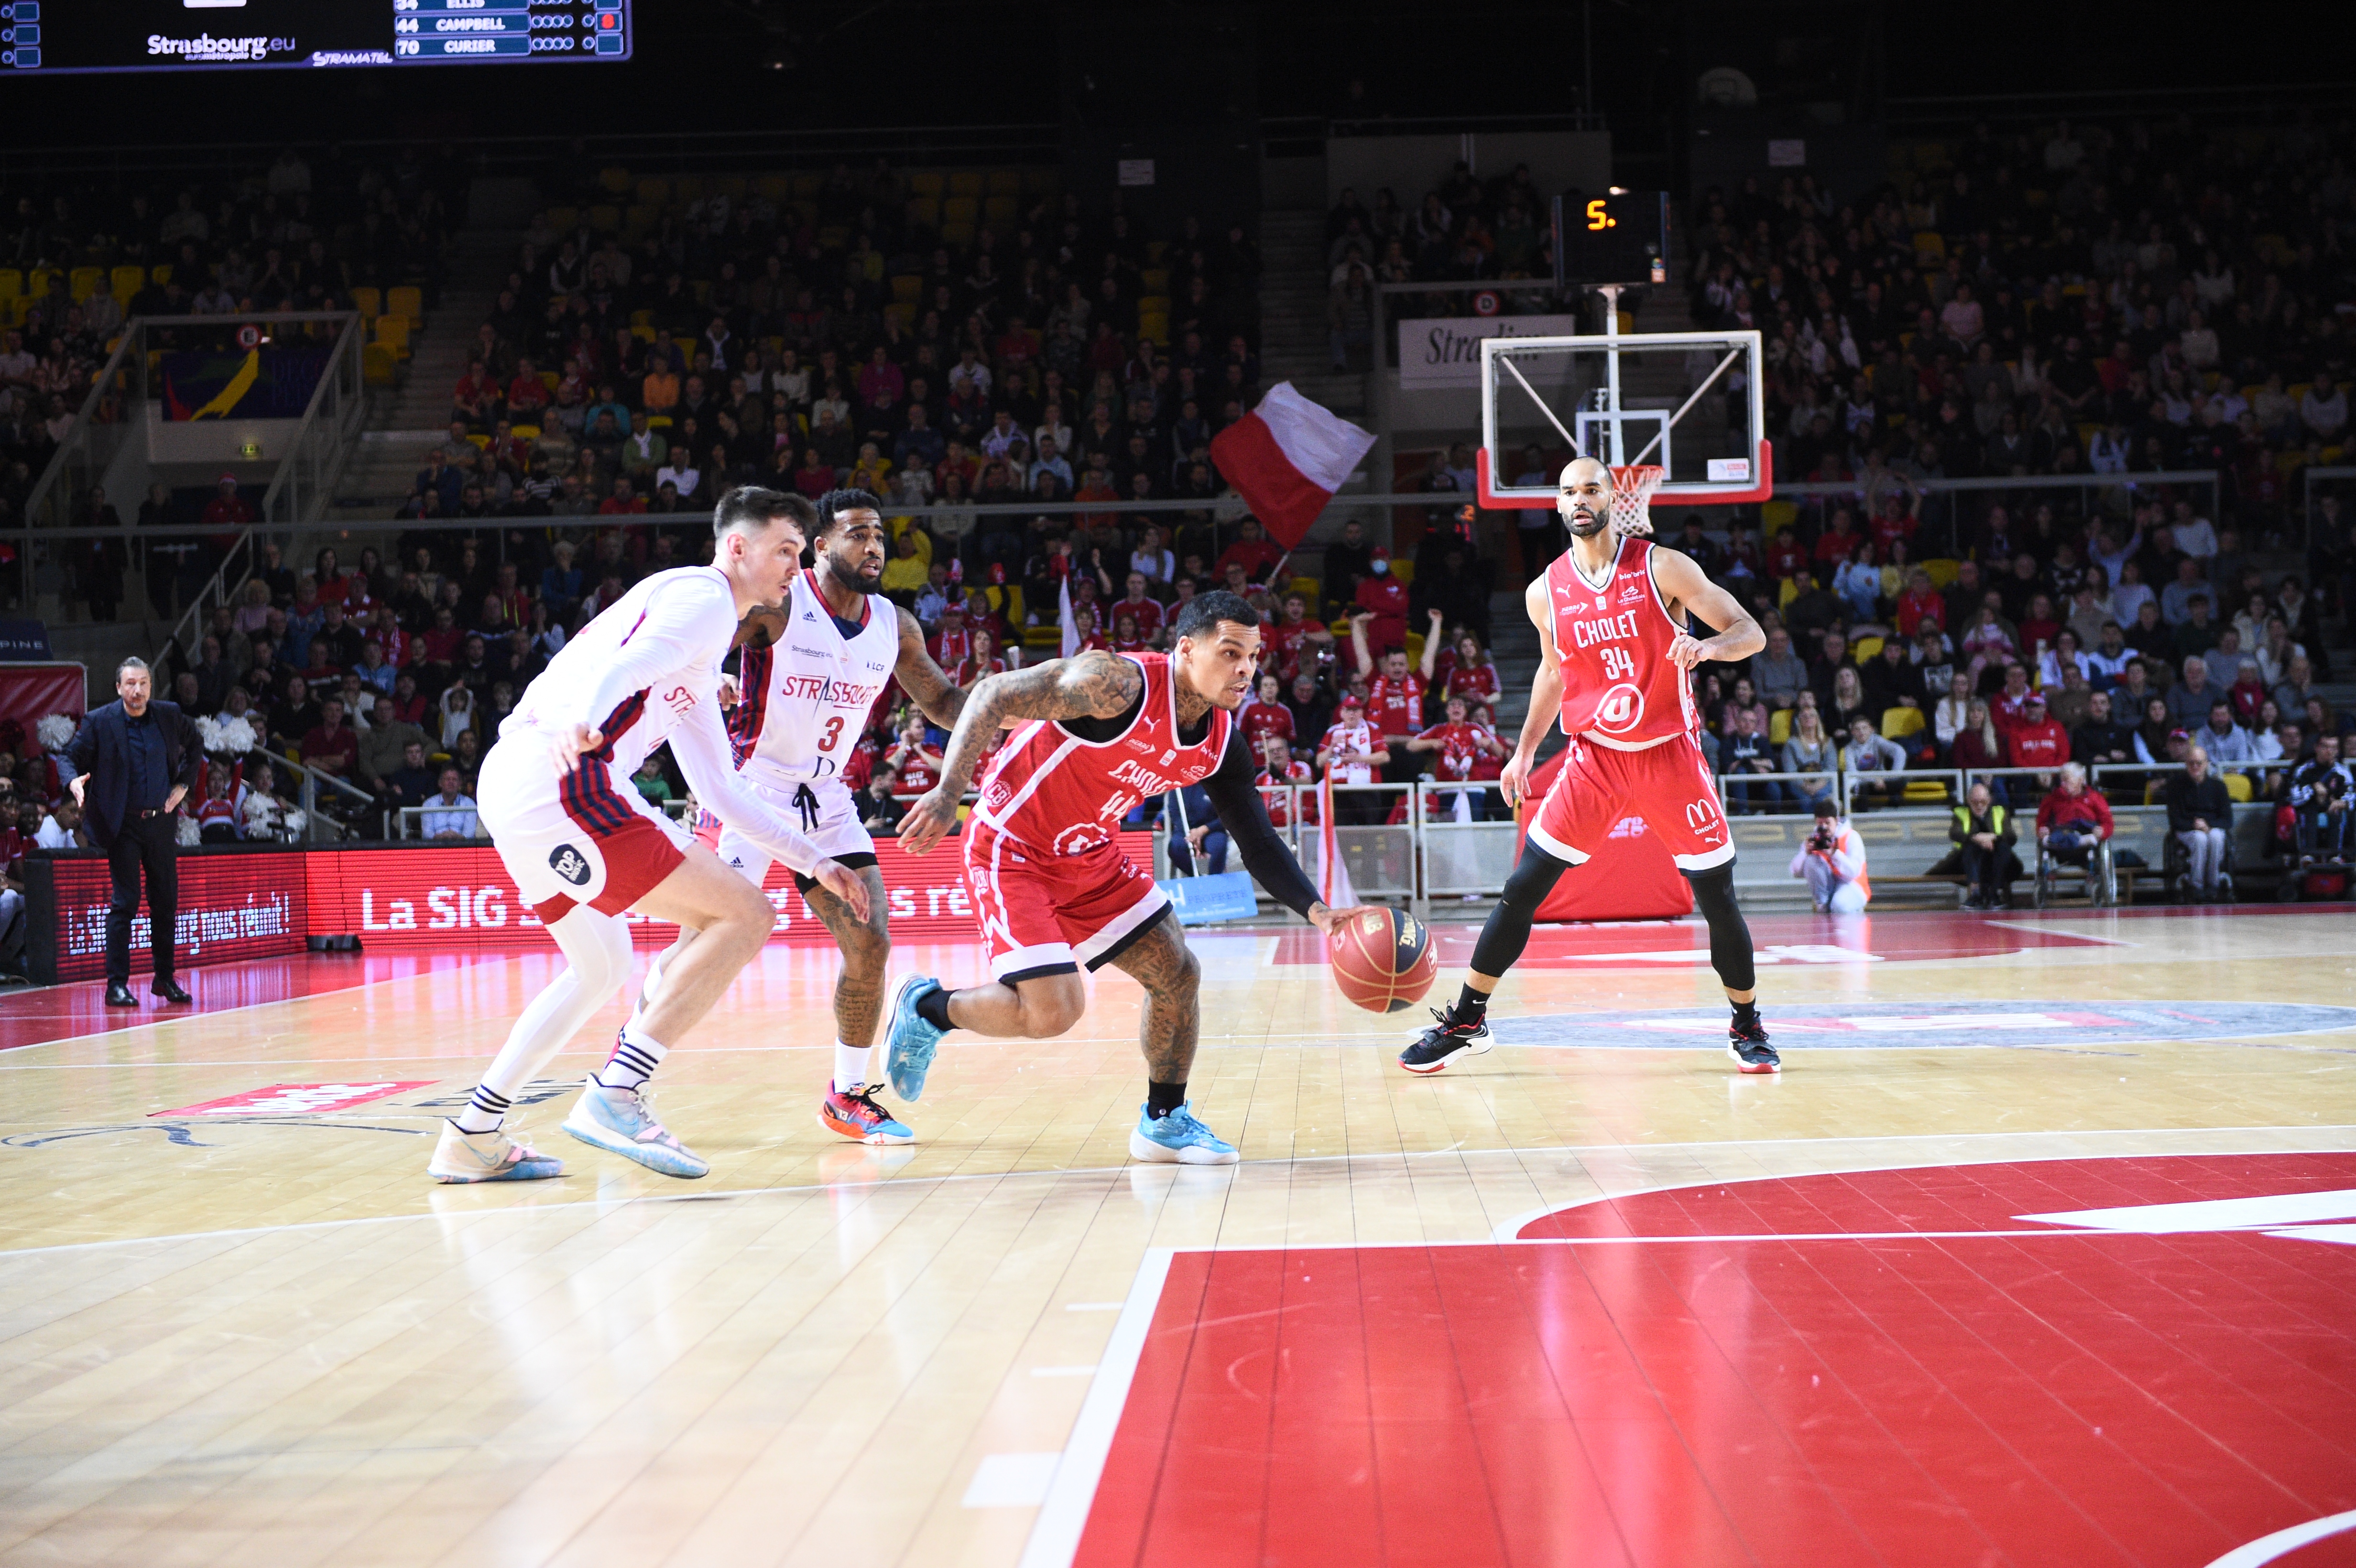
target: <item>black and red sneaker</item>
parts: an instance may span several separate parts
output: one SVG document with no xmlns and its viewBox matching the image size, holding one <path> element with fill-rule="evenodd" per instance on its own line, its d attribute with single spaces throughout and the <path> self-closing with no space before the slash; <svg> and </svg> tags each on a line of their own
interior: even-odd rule
<svg viewBox="0 0 2356 1568">
<path fill-rule="evenodd" d="M 1401 1053 L 1398 1062 L 1406 1071 L 1422 1075 L 1440 1072 L 1459 1052 L 1476 1055 L 1487 1052 L 1494 1045 L 1485 1026 L 1485 1017 L 1468 1022 L 1455 1020 L 1452 1010 L 1430 1009 L 1436 1023 Z"/>
<path fill-rule="evenodd" d="M 1740 1072 L 1746 1074 L 1772 1074 L 1780 1072 L 1780 1057 L 1769 1042 L 1769 1036 L 1763 1023 L 1754 1012 L 1747 1022 L 1738 1019 L 1730 1025 L 1728 1052 L 1737 1062 Z"/>
</svg>

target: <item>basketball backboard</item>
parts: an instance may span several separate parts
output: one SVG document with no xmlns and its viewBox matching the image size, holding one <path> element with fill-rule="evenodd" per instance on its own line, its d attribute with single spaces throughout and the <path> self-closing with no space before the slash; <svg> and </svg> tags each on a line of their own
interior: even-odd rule
<svg viewBox="0 0 2356 1568">
<path fill-rule="evenodd" d="M 1772 460 L 1762 399 L 1763 348 L 1758 331 L 1485 337 L 1481 343 L 1482 442 L 1475 462 L 1482 506 L 1506 508 L 1553 507 L 1560 467 L 1574 455 L 1594 456 L 1612 465 L 1655 464 L 1668 471 L 1653 505 L 1743 504 L 1765 500 L 1772 490 Z"/>
</svg>

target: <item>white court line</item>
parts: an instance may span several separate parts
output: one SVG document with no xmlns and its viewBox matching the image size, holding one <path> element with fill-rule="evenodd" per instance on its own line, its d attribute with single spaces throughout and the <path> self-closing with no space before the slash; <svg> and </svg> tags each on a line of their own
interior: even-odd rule
<svg viewBox="0 0 2356 1568">
<path fill-rule="evenodd" d="M 1980 923 L 1990 927 L 2055 935 L 2072 940 L 2115 946 L 2138 947 L 2146 944 L 2126 939 L 2100 936 L 2079 931 L 2060 930 L 2055 926 L 2034 922 L 1987 920 Z M 2054 951 L 2050 949 L 2029 949 L 2022 951 L 2040 954 Z"/>
<path fill-rule="evenodd" d="M 1170 1248 L 1147 1250 L 1071 1435 L 1062 1451 L 1017 1568 L 1067 1568 L 1075 1556 L 1173 1255 Z"/>
<path fill-rule="evenodd" d="M 1128 1161 L 1119 1165 L 1027 1171 L 980 1172 L 636 1196 L 625 1200 L 588 1199 L 518 1204 L 459 1214 L 430 1211 L 1 1249 L 0 1261 L 65 1252 L 297 1232 L 348 1226 L 559 1213 L 584 1209 L 615 1211 L 635 1205 L 706 1203 L 721 1199 L 794 1196 L 1027 1179 L 1125 1176 L 1146 1168 Z M 1202 1170 L 1208 1176 L 1312 1164 L 1455 1157 L 1459 1159 L 1598 1155 L 1626 1157 L 1682 1149 L 1763 1148 L 1854 1143 L 1943 1144 L 1997 1138 L 2158 1136 L 2187 1137 L 2203 1135 L 2356 1132 L 2356 1124 L 2328 1124 L 2305 1126 L 2268 1125 L 2180 1128 L 2091 1129 L 2066 1132 L 2019 1131 L 1751 1139 L 1417 1151 L 1256 1159 Z M 1513 1227 L 1569 1207 L 1684 1188 L 1789 1179 L 1772 1175 L 1676 1182 L 1534 1210 L 1504 1223 Z M 1985 1160 L 1943 1160 L 1846 1167 L 1799 1174 L 1845 1174 L 1867 1170 L 1922 1168 L 1949 1164 L 2004 1163 L 2001 1157 Z M 2116 1154 L 2033 1155 L 2032 1160 L 2155 1157 L 2155 1150 Z M 2339 1150 L 2296 1149 L 2277 1151 L 2160 1150 L 2161 1154 L 2342 1152 Z M 1119 1303 L 1068 1304 L 1068 1310 L 1112 1310 Z M 1452 1242 L 1412 1243 L 1418 1245 L 1476 1244 Z M 237 1125 L 233 1118 L 207 1126 Z M 1512 1240 L 1493 1232 L 1492 1240 Z"/>
<path fill-rule="evenodd" d="M 2212 1561 L 2206 1568 L 2258 1568 L 2309 1543 L 2356 1529 L 2356 1509 L 2308 1521 L 2271 1533 L 2237 1548 Z"/>
</svg>

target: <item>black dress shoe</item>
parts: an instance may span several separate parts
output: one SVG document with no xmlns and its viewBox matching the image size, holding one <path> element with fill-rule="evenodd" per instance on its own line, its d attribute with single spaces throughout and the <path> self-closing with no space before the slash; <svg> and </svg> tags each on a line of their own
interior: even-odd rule
<svg viewBox="0 0 2356 1568">
<path fill-rule="evenodd" d="M 175 981 L 169 978 L 163 978 L 155 981 L 151 987 L 151 993 L 171 1003 L 184 1005 L 193 1003 L 190 994 Z"/>
<path fill-rule="evenodd" d="M 105 996 L 105 1005 L 111 1007 L 135 1007 L 139 1004 L 126 983 L 109 981 Z"/>
</svg>

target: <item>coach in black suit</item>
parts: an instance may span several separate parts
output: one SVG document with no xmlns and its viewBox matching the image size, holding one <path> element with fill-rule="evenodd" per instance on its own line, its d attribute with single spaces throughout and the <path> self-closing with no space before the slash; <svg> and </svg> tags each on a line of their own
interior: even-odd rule
<svg viewBox="0 0 2356 1568">
<path fill-rule="evenodd" d="M 130 929 L 139 903 L 143 867 L 152 926 L 153 994 L 177 1004 L 192 998 L 173 978 L 177 893 L 176 809 L 195 784 L 203 754 L 198 731 L 176 703 L 152 699 L 148 665 L 134 656 L 118 667 L 118 700 L 89 713 L 67 752 L 77 772 L 71 786 L 93 841 L 108 853 L 112 886 L 107 929 L 107 1006 L 136 1006 L 130 986 Z"/>
</svg>

